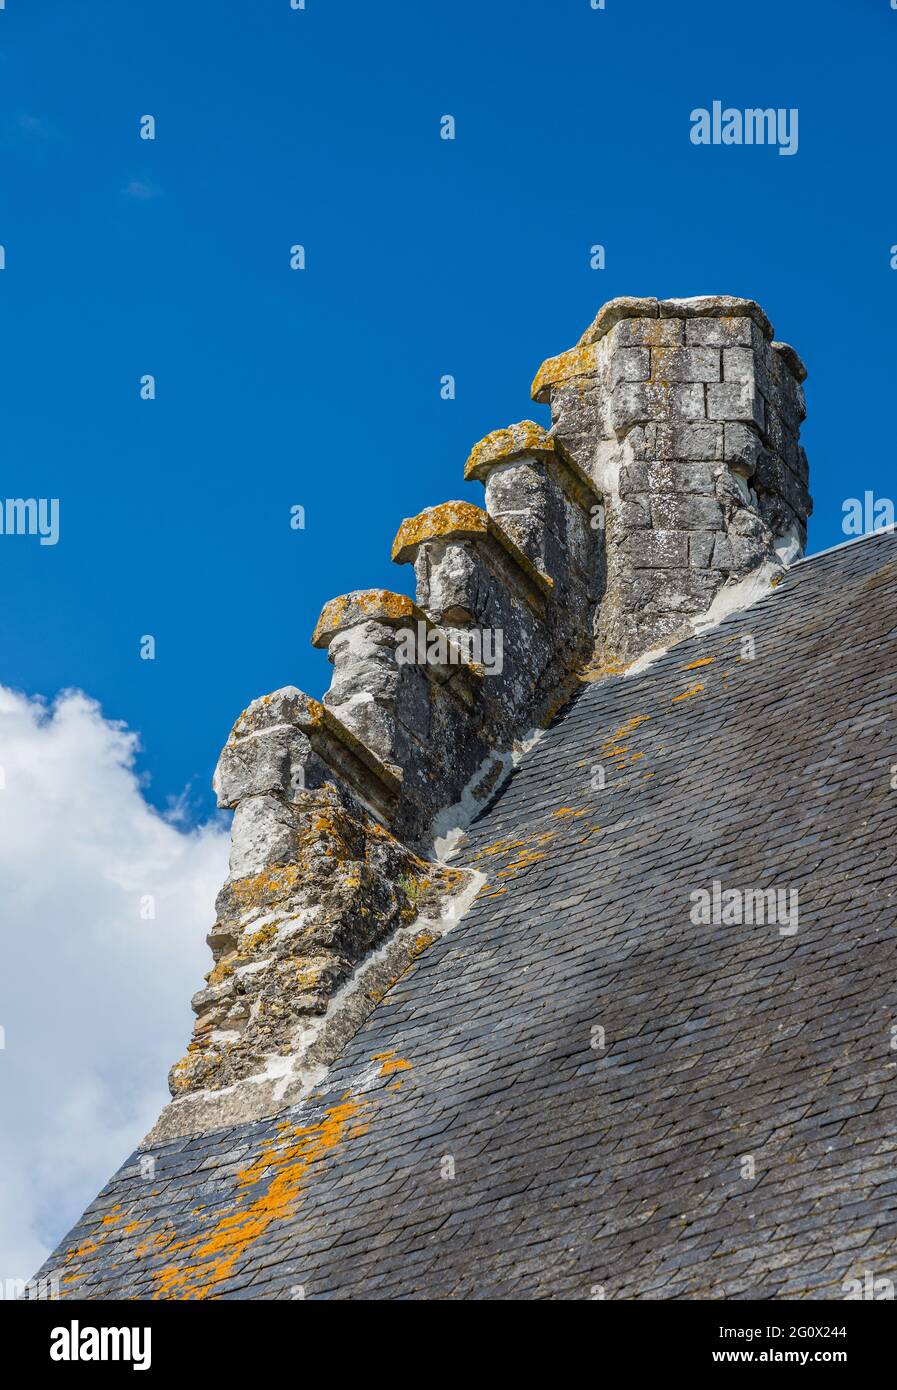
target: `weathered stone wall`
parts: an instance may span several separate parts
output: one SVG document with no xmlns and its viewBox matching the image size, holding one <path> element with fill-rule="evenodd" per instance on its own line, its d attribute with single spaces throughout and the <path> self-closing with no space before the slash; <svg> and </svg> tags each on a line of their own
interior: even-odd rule
<svg viewBox="0 0 897 1390">
<path fill-rule="evenodd" d="M 485 510 L 467 502 L 446 502 L 402 523 L 392 548 L 396 563 L 414 565 L 415 598 L 382 590 L 356 591 L 326 603 L 312 637 L 334 666 L 330 689 L 319 703 L 291 686 L 258 700 L 237 720 L 214 774 L 219 804 L 234 811 L 230 876 L 217 901 L 218 919 L 209 938 L 216 964 L 193 1002 L 198 1018 L 187 1056 L 171 1070 L 173 1102 L 154 1131 L 154 1138 L 273 1110 L 292 1101 L 421 949 L 451 922 L 477 883 L 437 861 L 432 836 L 485 804 L 510 766 L 521 740 L 567 699 L 578 678 L 591 678 L 685 634 L 727 586 L 803 547 L 809 510 L 806 458 L 799 444 L 805 370 L 753 301 L 720 297 L 691 300 L 624 299 L 606 304 L 574 349 L 544 363 L 533 386 L 534 398 L 551 406 L 550 432 L 530 420 L 490 434 L 470 452 L 464 479 L 484 486 Z"/>
<path fill-rule="evenodd" d="M 811 510 L 806 456 L 798 440 L 806 405 L 801 384 L 807 373 L 793 348 L 773 340 L 773 328 L 755 301 L 716 296 L 677 300 L 619 299 L 606 304 L 574 348 L 544 363 L 532 387 L 533 399 L 551 404 L 552 433 L 606 493 L 608 514 L 607 545 L 608 582 L 599 623 L 599 641 L 607 657 L 625 660 L 682 636 L 692 619 L 706 612 L 724 585 L 740 580 L 767 559 L 794 558 L 806 545 L 806 522 Z"/>
</svg>

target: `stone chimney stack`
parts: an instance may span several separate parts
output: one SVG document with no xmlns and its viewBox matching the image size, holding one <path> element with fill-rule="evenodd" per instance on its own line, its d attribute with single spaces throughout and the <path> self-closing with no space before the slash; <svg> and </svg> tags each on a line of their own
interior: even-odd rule
<svg viewBox="0 0 897 1390">
<path fill-rule="evenodd" d="M 807 373 L 794 348 L 775 340 L 772 326 L 757 302 L 725 296 L 686 299 L 620 298 L 605 304 L 574 348 L 544 362 L 532 387 L 533 398 L 552 407 L 552 435 L 604 492 L 607 506 L 607 578 L 597 626 L 598 645 L 607 658 L 626 661 L 684 635 L 692 621 L 706 614 L 721 591 L 766 563 L 789 563 L 804 550 L 810 507 L 807 460 L 798 435 L 806 411 L 802 383 Z"/>
<path fill-rule="evenodd" d="M 810 508 L 806 457 L 799 441 L 805 371 L 794 349 L 774 340 L 769 320 L 754 301 L 719 296 L 686 300 L 616 299 L 603 307 L 576 347 L 542 364 L 532 395 L 552 408 L 550 431 L 529 420 L 495 431 L 473 448 L 464 479 L 483 488 L 485 509 L 467 501 L 445 502 L 401 523 L 391 551 L 397 564 L 414 566 L 415 598 L 383 590 L 357 590 L 326 603 L 312 637 L 334 667 L 323 703 L 290 686 L 257 700 L 238 718 L 219 760 L 214 782 L 220 806 L 234 810 L 230 875 L 216 902 L 217 920 L 208 939 L 217 963 L 193 1001 L 197 1021 L 187 1054 L 171 1071 L 172 1102 L 155 1128 L 154 1139 L 267 1113 L 302 1096 L 394 980 L 458 912 L 477 882 L 442 862 L 434 837 L 469 821 L 493 794 L 533 730 L 546 725 L 582 681 L 619 673 L 634 659 L 689 634 L 698 620 L 739 603 L 739 584 L 751 575 L 755 594 L 804 549 Z"/>
</svg>

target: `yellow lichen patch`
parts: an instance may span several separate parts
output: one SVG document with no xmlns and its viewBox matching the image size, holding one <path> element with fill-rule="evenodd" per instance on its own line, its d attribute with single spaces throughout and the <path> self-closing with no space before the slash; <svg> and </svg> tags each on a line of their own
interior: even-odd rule
<svg viewBox="0 0 897 1390">
<path fill-rule="evenodd" d="M 589 661 L 575 673 L 578 680 L 583 683 L 590 683 L 604 678 L 608 676 L 619 676 L 625 674 L 629 664 L 612 658 L 598 659 L 594 658 Z"/>
<path fill-rule="evenodd" d="M 298 967 L 295 973 L 296 986 L 301 991 L 309 991 L 314 989 L 319 982 L 323 971 L 322 967 L 318 966 Z"/>
<path fill-rule="evenodd" d="M 210 985 L 215 985 L 232 975 L 238 958 L 237 952 L 232 952 L 220 959 L 206 977 Z"/>
<path fill-rule="evenodd" d="M 131 1235 L 138 1231 L 142 1223 L 138 1220 L 125 1225 L 122 1229 L 125 1234 Z"/>
<path fill-rule="evenodd" d="M 523 454 L 531 452 L 548 453 L 556 448 L 555 442 L 541 426 L 529 419 L 506 428 L 493 431 L 476 444 L 470 452 L 464 468 L 465 481 L 476 480 L 484 481 L 491 467 L 500 462 L 506 462 Z"/>
<path fill-rule="evenodd" d="M 626 741 L 629 737 L 640 725 L 649 720 L 651 716 L 645 715 L 637 715 L 618 727 L 601 746 L 601 756 L 612 764 L 616 770 L 620 770 L 637 757 L 643 757 L 644 753 L 630 753 L 630 746 Z"/>
<path fill-rule="evenodd" d="M 93 1253 L 103 1241 L 93 1241 L 88 1239 L 80 1246 L 67 1252 L 64 1258 L 66 1263 L 82 1258 L 86 1255 Z"/>
<path fill-rule="evenodd" d="M 276 1222 L 288 1219 L 302 1199 L 312 1169 L 349 1137 L 350 1122 L 363 1112 L 363 1104 L 347 1093 L 339 1104 L 329 1107 L 317 1123 L 292 1129 L 290 1139 L 277 1148 L 268 1148 L 246 1169 L 237 1175 L 238 1195 L 232 1208 L 221 1214 L 213 1227 L 189 1239 L 169 1244 L 173 1262 L 154 1274 L 156 1298 L 202 1299 L 213 1296 L 249 1248 Z M 251 1190 L 267 1180 L 266 1188 L 259 1196 L 251 1196 Z"/>
<path fill-rule="evenodd" d="M 524 847 L 528 841 L 521 839 L 514 840 L 501 840 L 483 848 L 474 857 L 475 862 L 483 857 L 489 857 L 500 856 L 508 853 L 514 849 Z"/>
<path fill-rule="evenodd" d="M 312 644 L 316 646 L 326 646 L 335 634 L 344 626 L 350 626 L 368 619 L 378 620 L 385 623 L 410 622 L 423 615 L 410 598 L 384 589 L 370 589 L 341 596 L 327 602 L 322 610 L 312 636 Z"/>
<path fill-rule="evenodd" d="M 385 1077 L 393 1074 L 398 1071 L 404 1071 L 412 1069 L 412 1064 L 403 1058 L 397 1057 L 390 1057 L 383 1061 L 380 1070 L 380 1075 Z"/>
<path fill-rule="evenodd" d="M 715 659 L 714 657 L 706 657 L 695 660 L 679 669 L 686 670 L 693 670 L 713 663 Z"/>
<path fill-rule="evenodd" d="M 488 516 L 483 510 L 469 503 L 457 501 L 442 504 L 428 509 L 414 517 L 403 521 L 395 538 L 392 549 L 392 559 L 400 564 L 413 557 L 413 552 L 425 540 L 472 537 L 488 534 Z"/>
<path fill-rule="evenodd" d="M 493 899 L 498 897 L 507 892 L 507 888 L 505 885 L 495 888 L 490 887 L 487 883 L 480 890 L 478 896 L 484 899 Z"/>
<path fill-rule="evenodd" d="M 577 810 L 567 807 L 562 807 L 552 813 L 553 817 L 558 818 L 579 818 L 587 814 L 586 809 Z"/>
<path fill-rule="evenodd" d="M 67 1266 L 80 1261 L 97 1251 L 105 1242 L 113 1227 L 122 1219 L 123 1214 L 121 1206 L 117 1205 L 100 1220 L 98 1229 L 103 1228 L 102 1234 L 97 1233 L 96 1239 L 88 1238 L 79 1246 L 70 1248 L 63 1258 L 63 1263 Z M 85 1269 L 79 1270 L 75 1269 L 63 1277 L 63 1282 L 72 1283 L 84 1278 L 89 1270 Z M 134 1229 L 138 1223 L 123 1229 L 127 1230 Z"/>
<path fill-rule="evenodd" d="M 257 949 L 273 940 L 277 934 L 277 927 L 275 923 L 269 923 L 253 932 L 248 933 L 241 937 L 237 954 L 243 959 L 256 953 Z"/>
<path fill-rule="evenodd" d="M 547 854 L 532 849 L 528 849 L 523 851 L 503 869 L 498 871 L 496 877 L 514 879 L 535 863 L 545 858 Z"/>
<path fill-rule="evenodd" d="M 574 378 L 592 373 L 597 369 L 597 349 L 595 344 L 581 344 L 542 362 L 531 387 L 531 398 L 536 401 L 547 399 L 547 394 L 551 387 L 562 384 Z"/>
<path fill-rule="evenodd" d="M 697 684 L 682 692 L 678 695 L 672 698 L 672 703 L 676 703 L 693 697 L 704 691 L 705 687 L 701 684 Z"/>
<path fill-rule="evenodd" d="M 536 846 L 546 845 L 555 838 L 556 832 L 548 831 L 537 835 L 530 835 L 523 838 L 501 840 L 480 850 L 474 857 L 475 862 L 484 857 L 502 857 L 513 856 L 503 869 L 496 872 L 495 878 L 514 879 L 532 864 L 545 857 L 545 854 L 537 851 Z M 480 897 L 499 896 L 499 890 L 480 889 Z"/>
<path fill-rule="evenodd" d="M 227 887 L 237 909 L 243 911 L 289 896 L 296 890 L 306 876 L 305 866 L 301 864 L 291 864 L 265 870 L 258 874 L 231 882 Z"/>
</svg>

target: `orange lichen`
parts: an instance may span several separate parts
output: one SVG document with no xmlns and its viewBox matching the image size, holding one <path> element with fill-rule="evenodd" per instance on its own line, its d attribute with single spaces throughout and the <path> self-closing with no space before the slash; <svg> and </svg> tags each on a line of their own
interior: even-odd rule
<svg viewBox="0 0 897 1390">
<path fill-rule="evenodd" d="M 312 645 L 325 646 L 336 632 L 342 628 L 369 619 L 377 620 L 388 623 L 413 621 L 418 617 L 424 616 L 410 598 L 384 589 L 369 589 L 334 598 L 324 605 L 312 636 Z"/>
<path fill-rule="evenodd" d="M 495 877 L 509 879 L 515 878 L 534 863 L 545 857 L 544 853 L 538 851 L 536 846 L 545 846 L 555 838 L 557 832 L 547 831 L 537 835 L 530 834 L 524 838 L 501 840 L 480 850 L 474 857 L 475 861 L 485 857 L 504 857 L 513 856 L 503 869 L 496 872 Z M 498 889 L 487 892 L 481 889 L 482 896 L 498 896 Z"/>
<path fill-rule="evenodd" d="M 579 818 L 587 814 L 587 809 L 575 810 L 568 807 L 562 807 L 552 813 L 553 817 L 558 818 Z"/>
<path fill-rule="evenodd" d="M 489 527 L 489 518 L 483 510 L 469 503 L 457 501 L 444 503 L 428 509 L 414 517 L 403 521 L 395 538 L 392 549 L 392 559 L 400 563 L 412 557 L 412 551 L 425 540 L 472 537 L 487 534 Z"/>
<path fill-rule="evenodd" d="M 617 728 L 601 746 L 601 756 L 609 761 L 617 770 L 621 770 L 629 763 L 637 758 L 643 757 L 644 753 L 630 753 L 630 745 L 626 741 L 633 732 L 638 729 L 640 725 L 649 720 L 651 716 L 645 715 L 636 715 Z"/>
<path fill-rule="evenodd" d="M 704 691 L 705 687 L 701 684 L 697 684 L 682 692 L 678 695 L 672 698 L 672 703 L 676 703 L 693 697 Z"/>
<path fill-rule="evenodd" d="M 390 1057 L 383 1061 L 380 1070 L 380 1075 L 385 1077 L 389 1076 L 398 1071 L 411 1070 L 412 1064 L 403 1058 L 395 1057 Z"/>
<path fill-rule="evenodd" d="M 524 847 L 527 841 L 520 839 L 515 840 L 503 840 L 497 841 L 492 844 L 481 849 L 474 857 L 476 861 L 485 856 L 491 857 L 503 855 L 518 847 Z"/>
<path fill-rule="evenodd" d="M 499 462 L 506 462 L 528 452 L 548 453 L 556 449 L 555 440 L 540 426 L 529 419 L 502 429 L 493 431 L 476 444 L 470 452 L 464 468 L 464 477 L 467 482 L 473 479 L 484 481 L 489 469 Z"/>
<path fill-rule="evenodd" d="M 531 399 L 538 401 L 546 399 L 550 387 L 565 383 L 574 378 L 592 373 L 597 369 L 597 352 L 595 344 L 580 344 L 543 362 L 531 386 Z"/>
<path fill-rule="evenodd" d="M 177 1259 L 153 1275 L 156 1285 L 154 1298 L 204 1298 L 213 1296 L 254 1242 L 276 1222 L 288 1219 L 302 1199 L 312 1168 L 360 1128 L 349 1123 L 362 1113 L 364 1104 L 347 1093 L 339 1103 L 326 1109 L 322 1118 L 314 1124 L 293 1128 L 289 1140 L 277 1146 L 266 1144 L 257 1158 L 237 1176 L 238 1197 L 232 1209 L 220 1215 L 213 1228 L 184 1241 L 173 1241 L 166 1235 L 155 1238 Z M 264 1191 L 253 1197 L 251 1191 L 267 1181 Z"/>
<path fill-rule="evenodd" d="M 714 663 L 715 657 L 705 657 L 695 660 L 679 669 L 686 670 L 691 670 Z"/>
<path fill-rule="evenodd" d="M 531 849 L 523 851 L 503 869 L 498 871 L 496 876 L 500 878 L 516 878 L 535 863 L 545 858 L 545 853 Z"/>
</svg>

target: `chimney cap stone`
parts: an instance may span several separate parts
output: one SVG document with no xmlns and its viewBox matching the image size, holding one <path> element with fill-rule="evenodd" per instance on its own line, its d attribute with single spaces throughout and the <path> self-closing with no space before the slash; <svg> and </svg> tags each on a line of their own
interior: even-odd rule
<svg viewBox="0 0 897 1390">
<path fill-rule="evenodd" d="M 558 442 L 534 421 L 527 420 L 490 432 L 474 446 L 469 455 L 464 468 L 464 480 L 484 482 L 490 470 L 498 464 L 510 462 L 525 455 L 547 456 L 559 451 Z"/>
<path fill-rule="evenodd" d="M 426 509 L 416 516 L 403 521 L 393 543 L 392 558 L 396 563 L 414 563 L 420 545 L 430 542 L 473 541 L 486 543 L 486 548 L 499 556 L 506 570 L 510 570 L 541 605 L 553 589 L 553 580 L 534 564 L 495 520 L 484 510 L 464 501 L 451 501 Z"/>
<path fill-rule="evenodd" d="M 410 622 L 429 621 L 421 609 L 407 596 L 383 589 L 370 589 L 351 592 L 330 600 L 323 607 L 312 636 L 312 646 L 325 649 L 337 632 L 366 621 L 374 621 L 389 625 L 401 626 Z"/>
</svg>

